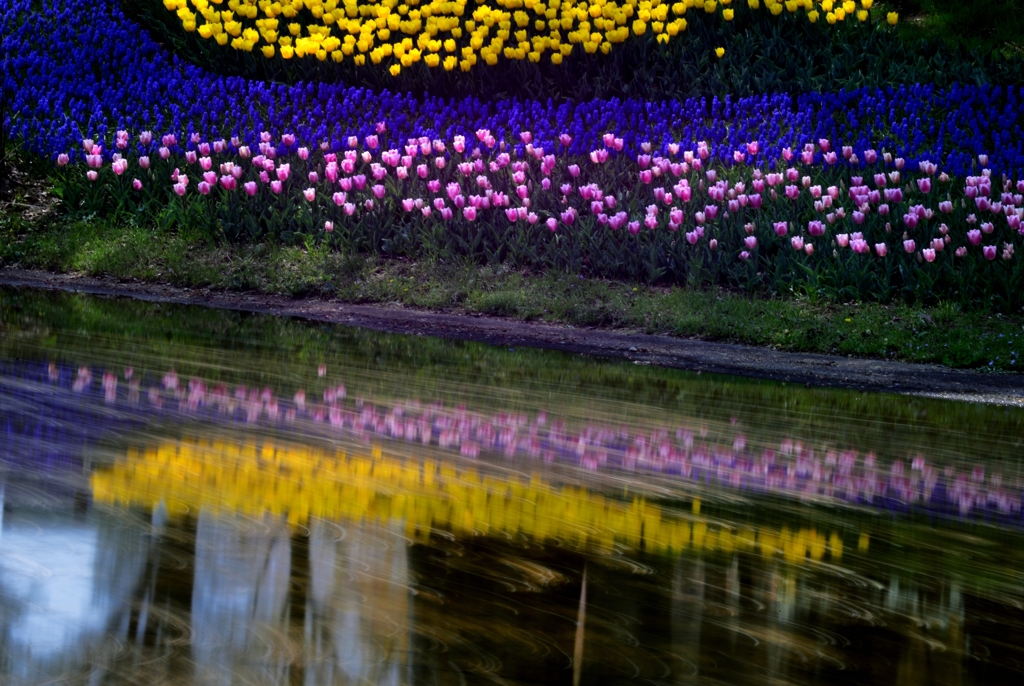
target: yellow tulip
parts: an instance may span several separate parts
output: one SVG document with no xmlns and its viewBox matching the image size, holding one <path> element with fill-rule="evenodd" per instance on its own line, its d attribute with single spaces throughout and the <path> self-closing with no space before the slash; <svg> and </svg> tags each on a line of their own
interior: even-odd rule
<svg viewBox="0 0 1024 686">
<path fill-rule="evenodd" d="M 282 46 L 280 52 L 282 58 L 287 60 L 292 58 L 294 54 L 294 49 L 290 46 Z"/>
<path fill-rule="evenodd" d="M 898 12 L 889 12 L 887 15 L 887 21 L 890 26 L 895 26 L 898 21 Z"/>
<path fill-rule="evenodd" d="M 646 30 L 646 24 L 644 21 L 637 19 L 632 24 L 632 30 L 634 34 L 639 36 L 644 34 Z"/>
<path fill-rule="evenodd" d="M 747 0 L 749 8 L 755 10 L 759 9 L 760 5 L 760 1 L 758 0 Z"/>
<path fill-rule="evenodd" d="M 215 36 L 216 42 L 221 46 L 227 45 L 228 34 L 223 31 Z"/>
<path fill-rule="evenodd" d="M 820 15 L 817 10 L 813 10 L 809 12 L 808 11 L 807 16 L 808 20 L 812 23 L 816 23 Z"/>
<path fill-rule="evenodd" d="M 868 10 L 860 10 L 856 12 L 857 19 L 861 22 L 865 22 L 868 17 Z"/>
<path fill-rule="evenodd" d="M 398 76 L 401 71 L 401 66 L 398 64 L 393 64 L 389 69 L 390 74 L 394 77 Z"/>
<path fill-rule="evenodd" d="M 828 12 L 826 15 L 826 20 L 830 25 L 834 25 L 836 22 L 836 15 L 832 12 Z"/>
<path fill-rule="evenodd" d="M 723 47 L 719 47 L 714 50 L 715 55 L 719 58 L 723 57 L 725 53 L 725 48 Z"/>
<path fill-rule="evenodd" d="M 562 63 L 563 57 L 560 52 L 553 52 L 550 57 L 552 64 L 559 65 Z"/>
<path fill-rule="evenodd" d="M 717 7 L 717 2 L 714 0 L 707 0 L 704 3 L 704 11 L 709 14 L 714 13 Z"/>
<path fill-rule="evenodd" d="M 864 10 L 870 10 L 873 5 L 873 0 L 861 0 L 861 4 Z"/>
<path fill-rule="evenodd" d="M 454 55 L 449 55 L 444 59 L 443 64 L 443 68 L 447 71 L 453 70 L 457 63 L 457 59 Z"/>
<path fill-rule="evenodd" d="M 725 9 L 722 13 L 723 19 L 726 21 L 732 21 L 734 17 L 734 9 Z"/>
<path fill-rule="evenodd" d="M 266 45 L 261 48 L 263 54 L 265 58 L 270 58 L 274 57 L 275 53 L 275 45 Z"/>
</svg>

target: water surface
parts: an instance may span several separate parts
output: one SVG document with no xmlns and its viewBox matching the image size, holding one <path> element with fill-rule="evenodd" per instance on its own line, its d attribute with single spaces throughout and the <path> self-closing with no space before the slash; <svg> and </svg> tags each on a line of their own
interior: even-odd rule
<svg viewBox="0 0 1024 686">
<path fill-rule="evenodd" d="M 9 289 L 0 294 L 0 682 L 16 684 L 577 684 L 1019 684 L 1024 676 L 1024 520 L 1021 513 L 1024 412 L 1011 408 L 798 387 L 675 371 L 553 352 L 384 334 L 256 315 Z"/>
</svg>

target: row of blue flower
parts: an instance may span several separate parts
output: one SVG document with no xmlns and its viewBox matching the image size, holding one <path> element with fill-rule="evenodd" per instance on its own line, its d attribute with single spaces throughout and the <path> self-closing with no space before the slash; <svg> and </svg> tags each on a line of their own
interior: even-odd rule
<svg viewBox="0 0 1024 686">
<path fill-rule="evenodd" d="M 299 144 L 314 145 L 326 142 L 340 150 L 349 135 L 363 136 L 375 132 L 378 121 L 388 122 L 383 147 L 397 147 L 416 135 L 449 139 L 487 127 L 501 139 L 531 129 L 537 144 L 555 150 L 559 133 L 572 134 L 571 155 L 601 147 L 601 133 L 614 130 L 625 138 L 625 153 L 636 155 L 640 142 L 651 141 L 657 146 L 706 140 L 724 158 L 750 141 L 759 141 L 766 159 L 778 159 L 781 148 L 824 137 L 857 150 L 881 146 L 915 163 L 922 158 L 934 161 L 951 174 L 967 174 L 978 152 L 989 154 L 993 171 L 1024 177 L 1024 88 L 965 85 L 943 90 L 920 84 L 896 88 L 790 96 L 780 95 L 659 102 L 619 100 L 572 103 L 427 99 L 329 84 L 282 85 L 211 74 L 166 51 L 123 14 L 117 0 L 0 0 L 0 33 L 2 37 L 3 83 L 9 114 L 8 130 L 31 151 L 50 157 L 76 148 L 84 137 L 106 142 L 108 156 L 116 129 L 177 133 L 184 143 L 194 131 L 207 140 L 238 136 L 255 148 L 260 130 L 297 133 Z"/>
</svg>

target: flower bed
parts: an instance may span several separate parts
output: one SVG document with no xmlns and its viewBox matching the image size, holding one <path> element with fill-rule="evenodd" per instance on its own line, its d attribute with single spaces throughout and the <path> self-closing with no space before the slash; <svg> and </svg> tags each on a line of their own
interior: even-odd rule
<svg viewBox="0 0 1024 686">
<path fill-rule="evenodd" d="M 33 13 L 27 0 L 4 0 L 3 29 L 12 130 L 30 150 L 72 165 L 58 175 L 58 188 L 69 210 L 130 212 L 150 222 L 198 224 L 214 239 L 318 242 L 397 255 L 468 255 L 477 259 L 623 278 L 821 291 L 837 297 L 989 299 L 1015 311 L 1020 305 L 1019 232 L 1023 205 L 1024 151 L 1019 135 L 1021 87 L 916 85 L 823 93 L 654 101 L 609 99 L 585 103 L 433 98 L 320 83 L 276 84 L 208 73 L 167 52 L 123 16 L 115 0 L 90 4 L 51 2 Z M 111 35 L 136 35 L 136 43 L 110 41 Z"/>
</svg>

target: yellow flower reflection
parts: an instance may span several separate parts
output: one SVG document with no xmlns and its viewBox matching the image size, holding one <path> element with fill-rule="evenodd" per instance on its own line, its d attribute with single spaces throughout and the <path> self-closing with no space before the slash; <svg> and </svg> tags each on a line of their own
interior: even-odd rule
<svg viewBox="0 0 1024 686">
<path fill-rule="evenodd" d="M 538 541 L 557 540 L 561 546 L 611 551 L 615 543 L 656 552 L 677 552 L 689 548 L 708 551 L 756 550 L 766 557 L 780 556 L 790 563 L 842 558 L 842 539 L 834 531 L 829 538 L 813 529 L 737 528 L 710 523 L 700 516 L 699 499 L 692 502 L 692 515 L 662 508 L 641 498 L 617 499 L 581 487 L 548 483 L 535 473 L 528 479 L 435 460 L 388 457 L 375 447 L 369 455 L 349 454 L 305 445 L 194 440 L 131 451 L 111 468 L 92 474 L 92 494 L 97 503 L 154 507 L 162 501 L 172 516 L 201 509 L 219 513 L 280 516 L 293 525 L 306 525 L 311 517 L 357 521 L 404 522 L 408 538 L 422 541 L 435 529 L 459 535 L 527 536 Z"/>
</svg>

